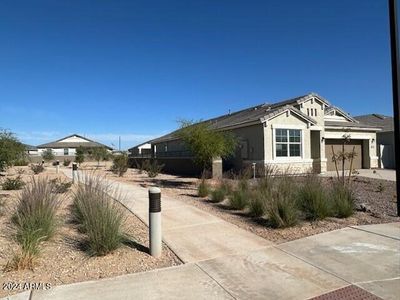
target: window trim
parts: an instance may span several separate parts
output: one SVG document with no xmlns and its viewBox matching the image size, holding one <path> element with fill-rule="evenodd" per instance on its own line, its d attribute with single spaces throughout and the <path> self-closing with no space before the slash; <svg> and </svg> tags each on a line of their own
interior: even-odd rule
<svg viewBox="0 0 400 300">
<path fill-rule="evenodd" d="M 275 126 L 271 126 L 272 130 L 272 141 L 273 139 L 272 148 L 272 157 L 274 161 L 296 161 L 303 160 L 304 158 L 304 133 L 305 127 L 293 125 L 273 125 Z M 276 153 L 276 130 L 279 129 L 289 130 L 291 129 L 300 130 L 300 156 L 290 156 L 290 144 L 289 139 L 287 143 L 288 147 L 288 156 L 277 156 Z"/>
<path fill-rule="evenodd" d="M 64 148 L 63 150 L 64 156 L 69 156 L 69 148 Z M 66 151 L 66 150 L 67 150 L 68 151 Z M 67 152 L 67 155 L 66 153 Z"/>
</svg>

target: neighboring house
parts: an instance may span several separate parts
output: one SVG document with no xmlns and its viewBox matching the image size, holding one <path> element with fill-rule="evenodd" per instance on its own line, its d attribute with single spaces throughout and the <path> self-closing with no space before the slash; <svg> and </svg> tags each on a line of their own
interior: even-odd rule
<svg viewBox="0 0 400 300">
<path fill-rule="evenodd" d="M 339 108 L 334 106 L 321 96 L 313 93 L 273 104 L 263 104 L 205 121 L 215 130 L 230 131 L 237 137 L 238 145 L 235 155 L 231 159 L 224 161 L 225 171 L 229 168 L 239 170 L 255 162 L 257 166 L 273 165 L 282 170 L 290 168 L 291 172 L 305 172 L 311 170 L 318 173 L 336 170 L 332 159 L 332 148 L 335 153 L 341 151 L 345 135 L 350 135 L 350 140 L 345 146 L 345 151 L 350 151 L 354 148 L 357 154 L 353 164 L 355 169 L 368 168 L 374 168 L 378 166 L 378 158 L 376 154 L 376 132 L 381 129 L 377 126 L 364 124 L 356 120 Z M 189 173 L 187 165 L 192 155 L 186 148 L 184 144 L 176 135 L 176 131 L 151 141 L 153 156 L 164 163 L 166 170 L 180 173 L 179 167 L 184 165 L 185 173 Z M 344 168 L 349 168 L 348 161 Z M 179 164 L 179 160 L 186 163 Z"/>
<path fill-rule="evenodd" d="M 354 118 L 363 123 L 373 126 L 378 126 L 383 129 L 377 133 L 377 154 L 379 158 L 379 167 L 384 168 L 395 169 L 395 153 L 394 149 L 395 145 L 394 138 L 394 121 L 393 117 L 376 114 L 369 114 L 355 117 Z"/>
<path fill-rule="evenodd" d="M 36 156 L 38 152 L 38 150 L 36 146 L 29 145 L 27 144 L 22 144 L 24 145 L 26 150 L 26 154 L 29 156 Z"/>
<path fill-rule="evenodd" d="M 113 149 L 108 146 L 94 141 L 85 137 L 81 136 L 77 134 L 73 134 L 58 140 L 51 142 L 43 144 L 37 146 L 37 156 L 41 156 L 43 152 L 47 150 L 47 149 L 51 149 L 57 159 L 74 159 L 76 152 L 77 147 L 82 147 L 87 150 L 98 147 L 104 147 L 110 151 Z"/>
<path fill-rule="evenodd" d="M 137 145 L 129 149 L 128 150 L 131 156 L 136 157 L 150 157 L 152 152 L 151 148 L 151 144 L 148 142 L 144 142 L 144 143 Z"/>
</svg>

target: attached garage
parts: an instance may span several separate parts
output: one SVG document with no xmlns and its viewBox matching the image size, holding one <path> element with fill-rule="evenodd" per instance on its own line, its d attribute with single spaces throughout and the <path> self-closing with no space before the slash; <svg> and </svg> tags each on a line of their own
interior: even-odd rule
<svg viewBox="0 0 400 300">
<path fill-rule="evenodd" d="M 332 161 L 333 153 L 337 154 L 343 150 L 343 145 L 344 139 L 325 139 L 325 153 L 327 160 L 327 171 L 335 171 L 335 163 Z M 349 152 L 353 151 L 353 146 L 356 154 L 353 161 L 353 169 L 359 169 L 363 168 L 363 140 L 352 140 L 344 144 L 344 152 Z M 350 160 L 346 160 L 344 166 L 346 170 L 350 169 Z M 342 171 L 342 163 L 341 160 L 338 164 L 338 169 Z"/>
</svg>

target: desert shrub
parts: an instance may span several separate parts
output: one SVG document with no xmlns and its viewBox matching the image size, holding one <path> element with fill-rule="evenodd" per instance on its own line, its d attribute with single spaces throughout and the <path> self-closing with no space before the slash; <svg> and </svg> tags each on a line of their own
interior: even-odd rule
<svg viewBox="0 0 400 300">
<path fill-rule="evenodd" d="M 82 146 L 78 146 L 80 147 L 76 148 L 75 158 L 75 162 L 79 164 L 80 166 L 85 160 L 85 150 Z"/>
<path fill-rule="evenodd" d="M 67 159 L 66 158 L 63 162 L 63 166 L 67 166 L 66 167 L 70 165 L 71 164 L 71 160 Z"/>
<path fill-rule="evenodd" d="M 44 166 L 41 164 L 32 164 L 31 167 L 31 169 L 36 175 L 44 171 Z"/>
<path fill-rule="evenodd" d="M 27 166 L 29 165 L 29 161 L 25 159 L 17 159 L 19 160 L 15 160 L 13 163 L 14 166 Z"/>
<path fill-rule="evenodd" d="M 122 155 L 115 155 L 113 159 L 113 164 L 111 168 L 112 172 L 120 177 L 124 175 L 128 169 L 128 156 L 126 155 L 120 154 Z"/>
<path fill-rule="evenodd" d="M 8 166 L 6 162 L 4 161 L 0 161 L 0 172 L 2 172 L 6 171 L 6 170 Z"/>
<path fill-rule="evenodd" d="M 341 218 L 345 218 L 350 216 L 354 213 L 355 203 L 355 199 L 354 194 L 350 187 L 337 183 L 335 183 L 332 188 L 330 192 L 330 196 L 333 207 L 333 212 L 335 217 Z"/>
<path fill-rule="evenodd" d="M 210 192 L 211 200 L 216 203 L 222 202 L 225 198 L 226 194 L 226 191 L 221 185 Z"/>
<path fill-rule="evenodd" d="M 198 186 L 198 190 L 197 190 L 199 198 L 200 197 L 207 197 L 209 195 L 210 191 L 210 187 L 205 178 L 203 177 L 201 180 L 199 185 Z"/>
<path fill-rule="evenodd" d="M 299 207 L 304 214 L 306 219 L 313 220 L 320 220 L 332 215 L 332 209 L 329 197 L 325 191 L 325 189 L 322 185 L 321 181 L 316 175 L 310 175 L 306 177 L 304 184 L 299 187 L 297 195 L 297 199 Z"/>
<path fill-rule="evenodd" d="M 99 256 L 106 255 L 119 247 L 124 239 L 124 235 L 122 231 L 123 219 L 123 212 L 114 199 L 118 199 L 119 195 L 115 194 L 111 194 L 111 189 L 106 185 L 102 178 L 93 177 L 85 177 L 85 185 L 79 185 L 77 189 L 74 193 L 73 199 L 72 212 L 74 220 L 79 224 L 79 228 L 86 236 L 85 246 L 89 254 Z"/>
<path fill-rule="evenodd" d="M 60 179 L 57 178 L 49 181 L 53 185 L 52 190 L 55 194 L 56 193 L 62 194 L 67 192 L 72 185 L 72 182 L 68 181 L 61 181 Z"/>
<path fill-rule="evenodd" d="M 164 164 L 158 164 L 157 160 L 153 160 L 151 161 L 150 161 L 146 168 L 147 173 L 150 178 L 155 178 L 163 168 L 164 166 Z"/>
<path fill-rule="evenodd" d="M 140 168 L 142 171 L 147 171 L 149 167 L 150 161 L 151 160 L 147 159 L 145 160 L 141 163 Z"/>
<path fill-rule="evenodd" d="M 18 190 L 22 188 L 25 184 L 23 180 L 22 181 L 21 176 L 17 176 L 16 178 L 7 178 L 2 184 L 2 189 L 5 190 Z"/>
<path fill-rule="evenodd" d="M 17 173 L 20 175 L 21 175 L 25 174 L 25 170 L 23 169 L 17 169 Z"/>
<path fill-rule="evenodd" d="M 42 152 L 42 158 L 46 161 L 50 161 L 54 159 L 55 157 L 55 156 L 52 150 L 50 149 L 46 149 L 46 150 Z"/>
<path fill-rule="evenodd" d="M 25 157 L 26 147 L 15 137 L 14 133 L 6 130 L 0 129 L 0 171 L 5 171 L 6 168 L 12 165 L 15 161 Z"/>
<path fill-rule="evenodd" d="M 271 193 L 271 198 L 265 204 L 265 209 L 268 216 L 268 219 L 273 227 L 280 228 L 289 227 L 295 225 L 298 221 L 298 211 L 295 199 L 296 186 L 291 178 L 285 175 L 283 177 L 278 179 L 276 185 L 273 189 Z"/>
<path fill-rule="evenodd" d="M 108 160 L 110 156 L 110 154 L 106 147 L 95 147 L 90 150 L 90 157 L 96 161 L 97 161 L 97 166 L 99 166 L 101 160 Z"/>
</svg>

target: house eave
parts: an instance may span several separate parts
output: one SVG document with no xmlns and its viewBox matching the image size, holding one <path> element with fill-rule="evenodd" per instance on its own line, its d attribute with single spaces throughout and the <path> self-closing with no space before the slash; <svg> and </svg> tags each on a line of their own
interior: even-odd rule
<svg viewBox="0 0 400 300">
<path fill-rule="evenodd" d="M 373 127 L 367 128 L 363 127 L 359 127 L 341 126 L 325 126 L 325 130 L 339 130 L 348 131 L 346 130 L 355 131 L 380 131 L 383 129 L 379 128 L 375 128 Z"/>
</svg>

